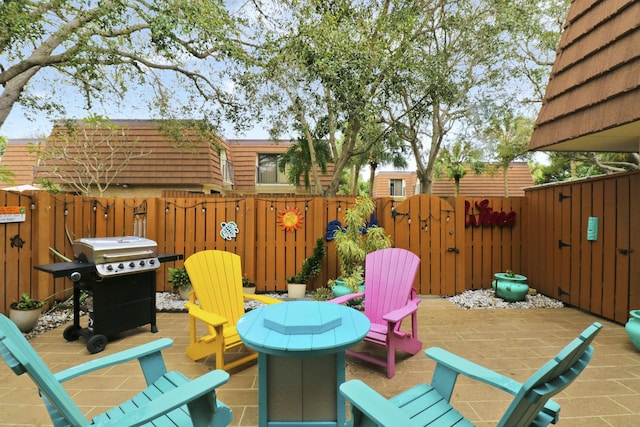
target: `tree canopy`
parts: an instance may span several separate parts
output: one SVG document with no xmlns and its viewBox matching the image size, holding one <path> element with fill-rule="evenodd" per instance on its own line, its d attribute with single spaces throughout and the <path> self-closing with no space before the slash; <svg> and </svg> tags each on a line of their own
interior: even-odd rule
<svg viewBox="0 0 640 427">
<path fill-rule="evenodd" d="M 232 92 L 224 90 L 224 83 L 213 66 L 203 67 L 202 59 L 213 59 L 220 63 L 237 55 L 237 20 L 231 16 L 223 1 L 164 0 L 151 2 L 136 0 L 90 0 L 79 2 L 71 0 L 44 1 L 14 0 L 0 4 L 0 126 L 4 123 L 16 102 L 31 111 L 48 113 L 65 117 L 65 103 L 75 95 L 82 97 L 86 109 L 90 112 L 99 104 L 133 103 L 138 108 L 145 108 L 144 102 L 148 103 L 149 110 L 165 116 L 176 115 L 191 118 L 196 114 L 202 116 L 211 105 L 230 107 L 226 110 L 231 118 L 241 112 L 241 104 L 234 101 Z M 210 115 L 209 120 L 218 120 L 219 115 Z"/>
<path fill-rule="evenodd" d="M 225 1 L 162 0 L 157 2 L 105 0 L 39 2 L 28 0 L 15 0 L 0 4 L 0 127 L 17 102 L 29 109 L 64 117 L 68 91 L 82 98 L 89 115 L 99 104 L 134 104 L 158 116 L 205 120 L 213 126 L 231 122 L 239 131 L 266 122 L 273 137 L 296 132 L 302 137 L 297 144 L 307 163 L 295 170 L 314 183 L 313 194 L 336 195 L 345 171 L 350 171 L 353 192 L 362 167 L 390 161 L 399 166 L 409 149 L 423 192 L 430 192 L 433 172 L 440 150 L 459 140 L 470 140 L 477 111 L 487 102 L 503 105 L 520 116 L 533 117 L 541 99 L 568 6 L 568 0 L 545 0 L 534 5 L 524 0 L 456 0 L 396 2 L 389 0 L 300 0 L 255 0 L 237 5 Z M 328 188 L 321 188 L 319 175 L 331 161 L 334 172 Z M 330 157 L 316 151 L 328 148 Z"/>
</svg>

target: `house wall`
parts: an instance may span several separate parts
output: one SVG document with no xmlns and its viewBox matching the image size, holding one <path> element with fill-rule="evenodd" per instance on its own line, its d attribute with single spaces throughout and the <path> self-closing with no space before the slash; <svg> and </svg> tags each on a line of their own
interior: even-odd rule
<svg viewBox="0 0 640 427">
<path fill-rule="evenodd" d="M 460 195 L 471 197 L 524 197 L 525 188 L 535 185 L 527 163 L 521 162 L 515 162 L 508 168 L 507 175 L 508 186 L 506 191 L 502 170 L 488 170 L 479 175 L 470 171 L 460 180 Z M 417 174 L 413 172 L 391 171 L 380 171 L 374 179 L 373 194 L 376 198 L 390 196 L 389 187 L 391 179 L 401 179 L 405 180 L 406 197 L 416 194 L 418 190 Z M 454 196 L 455 192 L 455 184 L 453 180 L 443 177 L 434 179 L 433 183 L 432 194 L 444 197 Z"/>
<path fill-rule="evenodd" d="M 22 185 L 29 185 L 33 184 L 34 170 L 36 163 L 36 155 L 29 153 L 29 143 L 34 142 L 38 142 L 38 139 L 14 139 L 9 141 L 5 152 L 0 158 L 0 163 L 15 175 L 12 179 L 15 184 L 6 183 L 0 181 L 0 188 L 4 188 Z"/>
<path fill-rule="evenodd" d="M 234 165 L 235 172 L 233 190 L 235 192 L 246 194 L 306 194 L 310 191 L 304 187 L 304 183 L 300 186 L 285 184 L 256 184 L 257 160 L 257 154 L 280 154 L 286 152 L 291 144 L 290 141 L 281 140 L 274 142 L 267 140 L 228 140 L 229 151 Z M 333 165 L 329 165 L 327 174 L 319 176 L 324 189 L 326 188 L 331 180 L 333 169 Z"/>
</svg>

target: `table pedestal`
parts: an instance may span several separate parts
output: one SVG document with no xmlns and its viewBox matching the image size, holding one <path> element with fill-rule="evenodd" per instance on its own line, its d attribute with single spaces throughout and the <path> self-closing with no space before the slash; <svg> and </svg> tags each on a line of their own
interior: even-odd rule
<svg viewBox="0 0 640 427">
<path fill-rule="evenodd" d="M 345 420 L 345 400 L 338 391 L 338 386 L 345 381 L 345 351 L 338 353 L 312 357 L 291 357 L 277 356 L 261 353 L 259 357 L 259 384 L 266 384 L 266 387 L 259 387 L 259 401 L 267 404 L 260 408 L 259 421 L 261 426 L 285 426 L 300 425 L 300 422 L 326 426 L 336 426 L 338 420 Z"/>
<path fill-rule="evenodd" d="M 258 366 L 259 427 L 289 427 L 298 426 L 331 427 L 344 426 L 346 419 L 345 399 L 339 392 L 339 387 L 345 380 L 345 351 L 362 340 L 370 328 L 370 322 L 364 314 L 349 307 L 320 302 L 304 301 L 295 301 L 261 307 L 246 314 L 237 324 L 237 330 L 245 345 L 259 351 Z"/>
</svg>

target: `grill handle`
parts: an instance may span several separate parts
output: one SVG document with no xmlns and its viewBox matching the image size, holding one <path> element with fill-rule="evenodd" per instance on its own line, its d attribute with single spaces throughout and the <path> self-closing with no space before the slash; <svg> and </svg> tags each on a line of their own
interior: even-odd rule
<svg viewBox="0 0 640 427">
<path fill-rule="evenodd" d="M 155 256 L 155 252 L 152 250 L 145 251 L 128 252 L 124 253 L 122 252 L 115 254 L 103 254 L 102 257 L 107 261 L 116 261 L 122 259 L 128 260 L 129 259 L 136 259 L 144 256 L 148 257 L 151 256 L 151 257 Z"/>
</svg>

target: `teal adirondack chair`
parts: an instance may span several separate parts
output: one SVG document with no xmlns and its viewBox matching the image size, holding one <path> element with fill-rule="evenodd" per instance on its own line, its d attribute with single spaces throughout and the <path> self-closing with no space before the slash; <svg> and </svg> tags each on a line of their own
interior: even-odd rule
<svg viewBox="0 0 640 427">
<path fill-rule="evenodd" d="M 13 322 L 0 313 L 0 354 L 9 367 L 18 375 L 27 372 L 38 387 L 54 426 L 132 426 L 145 425 L 164 426 L 227 426 L 231 421 L 231 410 L 216 398 L 215 389 L 229 380 L 229 374 L 223 371 L 214 370 L 194 380 L 190 380 L 179 372 L 167 372 L 161 352 L 165 348 L 170 347 L 173 343 L 171 339 L 165 338 L 111 355 L 96 359 L 54 374 L 47 367 Z M 61 383 L 84 374 L 132 360 L 139 360 L 148 387 L 133 398 L 89 421 L 74 402 Z"/>
<path fill-rule="evenodd" d="M 580 335 L 522 384 L 512 379 L 439 348 L 426 349 L 426 355 L 437 362 L 431 385 L 422 383 L 387 400 L 360 380 L 353 380 L 343 383 L 340 387 L 340 391 L 351 403 L 352 412 L 351 425 L 355 427 L 366 426 L 403 427 L 426 426 L 440 427 L 451 426 L 461 427 L 473 425 L 451 405 L 450 400 L 457 377 L 460 374 L 487 384 L 514 395 L 514 399 L 497 425 L 501 427 L 545 426 L 558 421 L 560 406 L 550 398 L 564 389 L 585 369 L 593 354 L 591 343 L 601 328 L 600 324 L 596 322 L 583 331 Z"/>
</svg>

